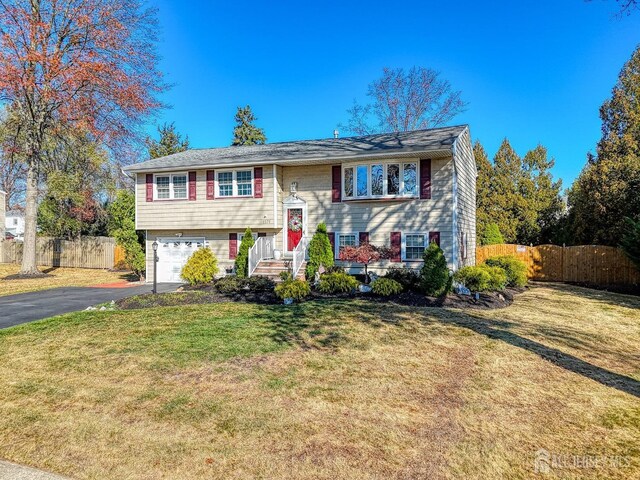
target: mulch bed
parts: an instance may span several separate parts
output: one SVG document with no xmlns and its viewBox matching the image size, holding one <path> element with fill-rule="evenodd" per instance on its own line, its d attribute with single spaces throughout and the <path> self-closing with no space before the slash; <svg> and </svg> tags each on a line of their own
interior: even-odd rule
<svg viewBox="0 0 640 480">
<path fill-rule="evenodd" d="M 313 290 L 309 300 L 360 299 L 380 303 L 390 303 L 404 306 L 425 307 L 438 307 L 468 309 L 490 309 L 503 308 L 512 304 L 515 294 L 520 293 L 526 289 L 508 289 L 497 293 L 482 293 L 477 301 L 473 295 L 460 295 L 451 293 L 443 297 L 436 298 L 413 292 L 405 292 L 393 297 L 379 297 L 370 293 L 326 295 Z M 266 305 L 283 304 L 272 291 L 244 291 L 237 293 L 220 293 L 212 285 L 200 288 L 186 288 L 180 292 L 160 294 L 146 294 L 123 299 L 116 302 L 120 309 L 136 309 L 160 306 L 175 306 L 191 304 L 225 303 L 229 302 L 248 303 L 254 303 Z"/>
</svg>

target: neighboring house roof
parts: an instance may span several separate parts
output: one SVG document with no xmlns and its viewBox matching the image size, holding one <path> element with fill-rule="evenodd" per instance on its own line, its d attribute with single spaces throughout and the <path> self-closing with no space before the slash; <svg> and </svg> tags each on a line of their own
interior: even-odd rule
<svg viewBox="0 0 640 480">
<path fill-rule="evenodd" d="M 456 140 L 469 127 L 462 125 L 456 126 L 406 132 L 370 135 L 365 136 L 284 142 L 261 145 L 200 149 L 193 149 L 128 166 L 123 169 L 128 172 L 147 172 L 188 168 L 199 168 L 271 164 L 289 164 L 329 163 L 340 160 L 385 157 L 405 157 L 428 153 L 435 157 L 449 155 Z"/>
<path fill-rule="evenodd" d="M 24 217 L 24 214 L 22 212 L 15 210 L 10 210 L 6 212 L 6 216 L 9 217 L 20 217 L 20 218 Z"/>
</svg>

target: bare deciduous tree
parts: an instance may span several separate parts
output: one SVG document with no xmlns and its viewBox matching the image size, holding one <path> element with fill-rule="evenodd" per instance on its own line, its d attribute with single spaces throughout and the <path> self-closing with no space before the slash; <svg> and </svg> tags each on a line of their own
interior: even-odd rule
<svg viewBox="0 0 640 480">
<path fill-rule="evenodd" d="M 412 67 L 409 71 L 399 68 L 394 69 L 384 68 L 382 76 L 368 85 L 367 96 L 371 98 L 371 103 L 363 105 L 355 101 L 352 107 L 346 111 L 349 115 L 348 123 L 339 125 L 341 129 L 359 135 L 383 132 L 396 132 L 437 127 L 443 125 L 465 110 L 467 104 L 461 98 L 461 92 L 453 90 L 449 82 L 441 77 L 439 72 L 425 67 Z"/>
</svg>

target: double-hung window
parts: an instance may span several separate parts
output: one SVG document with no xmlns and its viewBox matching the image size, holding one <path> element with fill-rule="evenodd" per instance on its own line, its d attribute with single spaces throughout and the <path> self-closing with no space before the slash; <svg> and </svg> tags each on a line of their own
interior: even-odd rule
<svg viewBox="0 0 640 480">
<path fill-rule="evenodd" d="M 428 235 L 425 233 L 409 233 L 404 235 L 403 241 L 404 253 L 404 260 L 422 260 L 424 251 L 428 243 Z"/>
<path fill-rule="evenodd" d="M 187 173 L 178 173 L 176 174 L 161 174 L 155 176 L 155 198 L 159 200 L 182 199 L 187 199 Z"/>
<path fill-rule="evenodd" d="M 357 246 L 359 242 L 359 233 L 336 233 L 336 249 L 335 254 L 336 258 L 339 258 L 340 253 L 344 247 L 349 246 Z"/>
<path fill-rule="evenodd" d="M 418 197 L 418 162 L 374 162 L 369 164 L 343 165 L 342 186 L 342 194 L 344 199 L 373 199 L 377 198 Z"/>
<path fill-rule="evenodd" d="M 249 197 L 253 196 L 253 170 L 249 169 L 247 170 L 240 170 L 218 171 L 217 174 L 217 197 Z"/>
</svg>

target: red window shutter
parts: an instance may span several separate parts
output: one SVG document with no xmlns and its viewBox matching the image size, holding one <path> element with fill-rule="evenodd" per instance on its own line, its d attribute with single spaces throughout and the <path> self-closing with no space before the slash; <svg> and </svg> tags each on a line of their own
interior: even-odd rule
<svg viewBox="0 0 640 480">
<path fill-rule="evenodd" d="M 152 202 L 153 200 L 153 174 L 147 174 L 146 177 L 146 201 L 148 202 Z"/>
<path fill-rule="evenodd" d="M 207 200 L 210 200 L 215 199 L 215 191 L 214 170 L 207 170 L 206 173 L 206 196 Z"/>
<path fill-rule="evenodd" d="M 391 262 L 401 262 L 401 232 L 391 232 L 390 237 L 390 244 L 391 248 L 395 250 L 391 259 L 390 258 Z"/>
<path fill-rule="evenodd" d="M 424 159 L 420 161 L 420 199 L 431 199 L 431 159 Z"/>
<path fill-rule="evenodd" d="M 329 232 L 327 233 L 332 250 L 334 253 L 334 258 L 335 256 L 335 233 L 333 232 Z"/>
<path fill-rule="evenodd" d="M 196 171 L 192 171 L 188 173 L 188 177 L 189 183 L 188 188 L 189 200 L 191 201 L 195 201 L 197 196 L 196 189 Z"/>
<path fill-rule="evenodd" d="M 258 237 L 266 237 L 267 234 L 264 232 L 259 232 L 258 235 Z"/>
<path fill-rule="evenodd" d="M 263 198 L 263 167 L 254 167 L 254 198 Z"/>
<path fill-rule="evenodd" d="M 341 185 L 342 181 L 341 176 L 341 165 L 332 166 L 332 202 L 337 203 L 341 202 Z"/>
<path fill-rule="evenodd" d="M 433 232 L 429 232 L 429 244 L 433 243 L 434 241 L 439 247 L 440 245 L 440 232 L 432 231 Z"/>
<path fill-rule="evenodd" d="M 235 259 L 237 255 L 237 233 L 230 233 L 229 236 L 229 258 L 231 259 Z"/>
<path fill-rule="evenodd" d="M 365 244 L 369 243 L 369 232 L 359 232 L 359 244 Z"/>
</svg>

